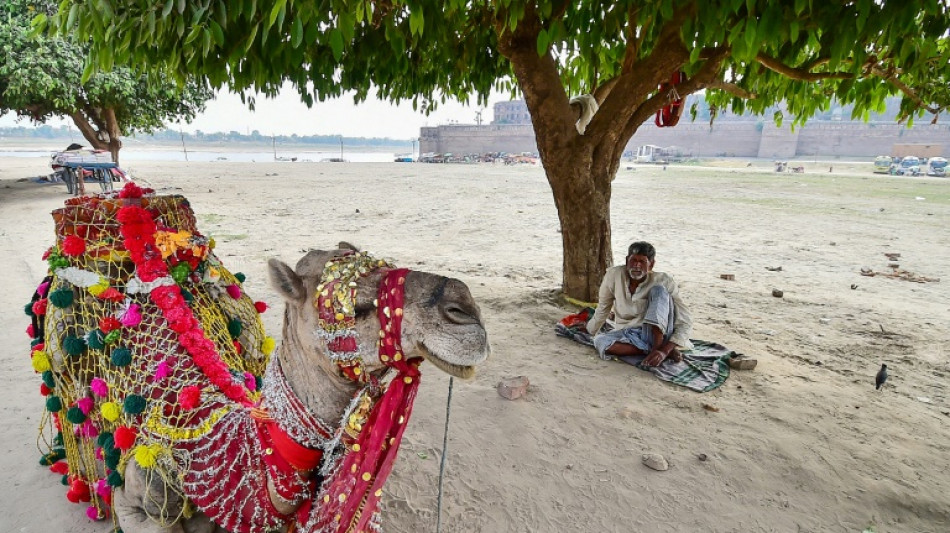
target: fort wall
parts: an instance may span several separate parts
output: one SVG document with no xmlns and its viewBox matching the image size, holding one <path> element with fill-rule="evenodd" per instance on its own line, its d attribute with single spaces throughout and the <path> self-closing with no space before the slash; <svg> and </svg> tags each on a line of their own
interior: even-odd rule
<svg viewBox="0 0 950 533">
<path fill-rule="evenodd" d="M 796 157 L 873 157 L 877 155 L 901 155 L 899 145 L 929 145 L 927 155 L 937 153 L 950 158 L 950 124 L 917 124 L 911 128 L 892 122 L 865 123 L 858 122 L 814 121 L 793 129 L 787 124 L 777 128 L 772 121 L 726 121 L 712 124 L 684 121 L 675 127 L 659 128 L 649 122 L 641 126 L 628 145 L 627 149 L 635 152 L 637 146 L 651 144 L 665 147 L 677 146 L 682 153 L 698 157 L 756 157 L 776 159 L 788 159 Z M 496 152 L 516 153 L 537 151 L 532 125 L 450 125 L 422 128 L 420 134 L 420 152 L 464 154 Z"/>
</svg>

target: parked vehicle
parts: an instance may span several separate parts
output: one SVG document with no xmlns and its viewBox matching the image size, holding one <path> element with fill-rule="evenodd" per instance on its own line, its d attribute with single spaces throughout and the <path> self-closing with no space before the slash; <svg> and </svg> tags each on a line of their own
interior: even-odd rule
<svg viewBox="0 0 950 533">
<path fill-rule="evenodd" d="M 933 176 L 941 177 L 945 177 L 947 169 L 948 161 L 946 158 L 940 157 L 932 157 L 929 162 L 929 166 L 928 175 Z"/>
<path fill-rule="evenodd" d="M 891 166 L 894 162 L 890 156 L 877 156 L 874 161 L 874 168 L 873 172 L 878 173 L 889 174 Z"/>
<path fill-rule="evenodd" d="M 919 176 L 921 172 L 920 167 L 920 161 L 918 157 L 912 156 L 908 156 L 901 159 L 900 163 L 891 167 L 891 173 L 897 175 L 904 175 Z"/>
</svg>

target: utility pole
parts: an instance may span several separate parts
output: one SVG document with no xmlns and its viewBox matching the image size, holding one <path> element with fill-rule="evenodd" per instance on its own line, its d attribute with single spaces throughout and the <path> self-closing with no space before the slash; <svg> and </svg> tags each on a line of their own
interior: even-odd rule
<svg viewBox="0 0 950 533">
<path fill-rule="evenodd" d="M 340 140 L 341 152 L 340 159 L 342 163 L 343 161 L 343 138 L 344 137 L 340 136 Z"/>
<path fill-rule="evenodd" d="M 188 155 L 185 143 L 182 129 L 180 124 L 179 123 L 179 128 L 181 141 L 182 143 L 185 160 L 186 162 L 190 161 L 188 159 Z"/>
<path fill-rule="evenodd" d="M 482 110 L 478 110 L 477 112 L 476 110 L 476 123 L 479 127 L 482 123 Z"/>
<path fill-rule="evenodd" d="M 272 144 L 274 157 L 274 161 L 277 161 L 276 146 L 276 138 L 274 134 L 272 134 Z"/>
</svg>

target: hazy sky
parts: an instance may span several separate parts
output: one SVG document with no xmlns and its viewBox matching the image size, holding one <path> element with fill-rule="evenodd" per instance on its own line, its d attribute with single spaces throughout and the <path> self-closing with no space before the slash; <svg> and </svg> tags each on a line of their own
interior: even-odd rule
<svg viewBox="0 0 950 533">
<path fill-rule="evenodd" d="M 336 100 L 316 103 L 309 109 L 301 102 L 298 94 L 291 88 L 285 88 L 277 98 L 270 100 L 258 97 L 254 113 L 242 104 L 238 95 L 220 91 L 214 100 L 208 102 L 205 111 L 190 124 L 182 124 L 182 130 L 189 132 L 237 131 L 246 134 L 256 129 L 263 135 L 337 135 L 352 137 L 388 137 L 396 139 L 418 138 L 420 127 L 440 125 L 455 122 L 462 124 L 474 124 L 479 107 L 472 105 L 467 106 L 451 101 L 439 105 L 436 111 L 428 116 L 412 109 L 411 101 L 396 105 L 371 99 L 358 105 L 354 104 L 351 95 Z M 507 96 L 495 95 L 482 113 L 483 124 L 490 123 L 493 115 L 491 106 L 498 101 L 509 100 Z M 31 125 L 29 120 L 16 121 L 15 115 L 9 114 L 0 117 L 0 126 Z M 48 123 L 57 126 L 67 122 L 52 120 Z M 177 129 L 177 124 L 168 124 L 169 128 Z"/>
</svg>

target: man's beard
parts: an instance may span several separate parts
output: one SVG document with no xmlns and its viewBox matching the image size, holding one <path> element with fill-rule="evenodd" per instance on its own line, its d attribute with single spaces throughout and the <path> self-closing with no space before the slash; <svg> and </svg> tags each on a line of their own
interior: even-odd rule
<svg viewBox="0 0 950 533">
<path fill-rule="evenodd" d="M 635 271 L 628 268 L 627 270 L 628 274 L 633 281 L 642 281 L 646 276 L 647 272 L 643 271 Z"/>
</svg>

